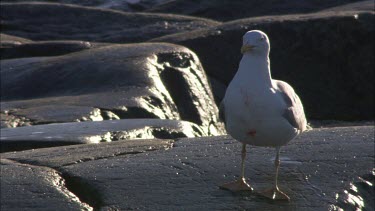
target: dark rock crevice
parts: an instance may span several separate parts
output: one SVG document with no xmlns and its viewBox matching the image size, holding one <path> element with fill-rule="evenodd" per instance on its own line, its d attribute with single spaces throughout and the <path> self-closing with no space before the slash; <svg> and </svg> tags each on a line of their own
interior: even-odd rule
<svg viewBox="0 0 375 211">
<path fill-rule="evenodd" d="M 85 162 L 94 161 L 116 157 L 118 156 L 131 155 L 154 151 L 160 150 L 160 148 L 150 146 L 141 150 L 136 150 L 124 152 L 116 153 L 109 156 L 88 157 L 56 167 L 49 166 L 43 165 L 40 162 L 36 161 L 29 160 L 17 158 L 6 158 L 11 162 L 15 162 L 20 164 L 25 165 L 36 167 L 49 168 L 56 172 L 61 177 L 58 183 L 53 186 L 56 188 L 74 201 L 78 201 L 84 207 L 88 210 L 101 210 L 102 207 L 105 206 L 102 195 L 99 190 L 91 185 L 81 177 L 75 175 L 64 169 L 64 167 L 70 166 L 81 163 Z M 168 145 L 165 146 L 161 149 L 167 150 L 173 147 L 174 140 L 170 140 Z"/>
<path fill-rule="evenodd" d="M 71 174 L 59 168 L 53 168 L 51 167 L 38 165 L 32 162 L 27 162 L 16 159 L 9 159 L 11 162 L 15 162 L 19 164 L 39 168 L 49 168 L 57 173 L 60 178 L 56 179 L 52 182 L 51 186 L 53 186 L 73 201 L 80 203 L 84 210 L 99 210 L 102 205 L 103 201 L 101 195 L 98 190 L 88 184 L 82 179 Z"/>
<path fill-rule="evenodd" d="M 200 125 L 206 125 L 208 124 L 201 119 L 202 111 L 197 110 L 200 107 L 206 107 L 200 101 L 196 91 L 205 92 L 203 94 L 211 97 L 209 89 L 204 81 L 207 77 L 203 74 L 199 75 L 196 68 L 202 69 L 201 65 L 194 63 L 197 59 L 191 54 L 183 52 L 177 53 L 161 53 L 157 54 L 157 63 L 161 65 L 157 67 L 162 81 L 169 92 L 173 100 L 174 101 L 181 116 L 181 119 L 193 122 Z M 198 81 L 188 81 L 192 78 L 196 79 Z M 196 90 L 192 91 L 191 88 L 193 85 Z"/>
<path fill-rule="evenodd" d="M 149 152 L 160 150 L 162 150 L 159 148 L 158 148 L 150 146 L 151 147 L 146 148 L 142 150 L 136 150 L 123 152 L 117 153 L 111 154 L 113 155 L 105 156 L 89 157 L 78 160 L 62 165 L 61 168 L 64 167 L 75 165 L 80 163 L 92 161 L 96 161 L 111 158 L 121 156 L 130 155 L 134 155 Z M 163 150 L 167 150 L 171 149 L 174 145 L 174 142 L 178 140 L 177 139 L 175 140 L 170 140 L 168 145 L 165 145 L 162 149 Z"/>
<path fill-rule="evenodd" d="M 175 69 L 166 67 L 160 74 L 161 79 L 168 90 L 172 98 L 175 103 L 180 114 L 182 120 L 190 121 L 198 124 L 202 124 L 202 121 L 199 115 L 199 113 L 196 107 L 193 103 L 194 102 L 191 95 L 189 91 L 189 86 L 186 81 L 182 73 Z"/>
<path fill-rule="evenodd" d="M 79 198 L 81 202 L 88 204 L 93 210 L 99 210 L 103 206 L 103 202 L 102 197 L 100 193 L 96 188 L 91 186 L 81 178 L 73 175 L 65 171 L 60 172 L 61 177 L 65 180 L 65 186 L 67 190 L 68 190 Z"/>
<path fill-rule="evenodd" d="M 159 117 L 153 113 L 150 112 L 143 108 L 137 107 L 126 107 L 126 110 L 122 109 L 111 109 L 99 108 L 101 111 L 101 115 L 103 118 L 103 120 L 124 119 L 143 118 L 154 118 L 158 119 Z M 114 117 L 113 115 L 115 115 L 119 118 Z"/>
</svg>

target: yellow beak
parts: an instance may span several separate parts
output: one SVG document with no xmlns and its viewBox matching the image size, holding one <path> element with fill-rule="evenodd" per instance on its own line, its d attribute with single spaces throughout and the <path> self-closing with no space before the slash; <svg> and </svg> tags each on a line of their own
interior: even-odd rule
<svg viewBox="0 0 375 211">
<path fill-rule="evenodd" d="M 246 52 L 250 51 L 256 47 L 252 45 L 243 45 L 241 48 L 241 53 L 244 54 Z"/>
</svg>

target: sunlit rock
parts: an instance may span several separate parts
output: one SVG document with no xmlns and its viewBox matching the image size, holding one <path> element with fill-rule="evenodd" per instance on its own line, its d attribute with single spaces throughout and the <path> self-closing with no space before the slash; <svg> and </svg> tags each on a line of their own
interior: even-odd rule
<svg viewBox="0 0 375 211">
<path fill-rule="evenodd" d="M 299 95 L 304 103 L 306 115 L 311 119 L 362 120 L 369 120 L 374 118 L 374 87 L 372 81 L 368 78 L 374 78 L 374 12 L 352 11 L 344 12 L 324 12 L 298 15 L 268 16 L 243 19 L 227 22 L 218 26 L 205 29 L 165 36 L 150 41 L 169 42 L 186 46 L 194 51 L 199 57 L 209 77 L 213 79 L 213 91 L 219 103 L 223 97 L 222 85 L 228 84 L 236 72 L 241 56 L 240 50 L 242 37 L 245 32 L 255 29 L 261 30 L 268 34 L 271 42 L 271 52 L 270 57 L 273 78 L 285 81 L 292 85 Z"/>
<path fill-rule="evenodd" d="M 202 130 L 200 126 L 190 122 L 175 120 L 145 119 L 129 119 L 125 120 L 99 121 L 50 124 L 24 127 L 10 128 L 5 128 L 1 129 L 0 143 L 1 147 L 1 152 L 8 151 L 14 151 L 47 147 L 80 144 L 95 144 L 103 142 L 121 141 L 137 139 L 173 139 L 187 137 L 194 137 L 207 136 L 208 134 Z"/>
<path fill-rule="evenodd" d="M 1 102 L 3 127 L 14 127 L 24 125 L 14 123 L 15 119 L 25 118 L 30 125 L 79 121 L 96 121 L 116 119 L 143 118 L 171 119 L 188 121 L 197 124 L 208 135 L 222 134 L 223 128 L 217 121 L 218 108 L 214 102 L 211 90 L 203 69 L 196 55 L 186 48 L 172 44 L 148 43 L 146 44 L 118 45 L 112 45 L 57 57 L 35 57 L 2 61 L 1 76 L 1 93 L 3 102 Z"/>
</svg>

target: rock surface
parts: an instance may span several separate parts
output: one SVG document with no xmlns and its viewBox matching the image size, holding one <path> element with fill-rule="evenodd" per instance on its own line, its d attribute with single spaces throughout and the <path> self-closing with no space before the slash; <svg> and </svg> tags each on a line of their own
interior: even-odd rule
<svg viewBox="0 0 375 211">
<path fill-rule="evenodd" d="M 370 173 L 359 176 L 352 182 L 350 184 L 348 188 L 342 191 L 336 196 L 338 203 L 336 203 L 336 207 L 338 207 L 344 210 L 370 210 L 375 208 L 375 203 L 373 199 L 375 194 L 375 189 L 373 185 L 375 181 L 375 169 Z"/>
<path fill-rule="evenodd" d="M 272 202 L 254 194 L 245 193 L 235 194 L 219 189 L 218 185 L 232 180 L 238 177 L 240 160 L 240 144 L 227 136 L 180 139 L 174 142 L 167 140 L 139 140 L 48 148 L 0 154 L 8 162 L 17 162 L 26 165 L 31 165 L 40 169 L 51 168 L 58 172 L 65 181 L 66 189 L 78 197 L 80 201 L 95 209 L 132 209 L 174 210 L 178 209 L 193 210 L 201 209 L 210 210 L 257 209 L 278 210 L 282 209 L 311 210 L 325 210 L 337 207 L 336 194 L 349 188 L 351 182 L 355 181 L 357 176 L 365 175 L 373 171 L 374 155 L 374 126 L 368 127 L 357 127 L 318 129 L 305 133 L 282 149 L 280 174 L 279 179 L 281 188 L 291 196 L 291 202 Z M 273 180 L 273 164 L 274 150 L 268 148 L 250 147 L 246 163 L 246 176 L 257 192 L 270 186 Z M 36 199 L 24 198 L 20 200 L 3 200 L 0 206 L 4 207 L 16 201 L 17 208 L 21 209 Z M 22 187 L 27 187 L 28 175 L 13 184 Z M 16 170 L 11 170 L 1 178 L 9 182 L 11 173 Z M 11 186 L 2 186 L 2 192 L 10 191 Z M 55 204 L 45 202 L 51 210 Z M 371 210 L 370 204 L 364 204 L 366 209 Z"/>
<path fill-rule="evenodd" d="M 25 127 L 11 128 L 0 129 L 1 136 L 0 138 L 1 152 L 14 151 L 67 145 L 80 144 L 107 142 L 135 139 L 150 139 L 155 138 L 166 139 L 186 137 L 191 137 L 208 136 L 205 132 L 201 130 L 199 126 L 189 122 L 174 120 L 146 119 L 128 119 L 126 120 L 121 120 L 105 121 L 70 123 L 49 124 Z"/>
<path fill-rule="evenodd" d="M 54 0 L 54 2 L 56 2 L 66 4 L 71 4 L 85 6 L 102 8 L 106 8 L 124 11 L 132 12 L 143 11 L 147 9 L 163 3 L 164 2 L 169 0 L 120 0 L 122 1 L 114 0 L 96 0 L 92 1 L 72 0 Z M 33 1 L 35 0 L 12 0 L 8 2 L 20 2 Z M 37 0 L 40 2 L 50 2 L 50 0 Z"/>
<path fill-rule="evenodd" d="M 65 180 L 60 176 L 58 172 L 50 168 L 24 164 L 4 159 L 0 159 L 1 171 L 1 210 L 41 210 L 87 210 L 91 208 L 87 204 L 80 202 L 76 196 L 66 189 L 65 185 Z"/>
<path fill-rule="evenodd" d="M 94 188 L 80 182 L 79 178 L 70 177 L 70 174 L 54 170 L 54 165 L 52 168 L 21 163 L 6 159 L 1 159 L 1 168 L 2 172 L 1 185 L 1 201 L 0 210 L 12 210 L 16 209 L 27 210 L 43 209 L 48 210 L 93 210 L 87 204 L 81 201 L 73 192 L 78 191 L 84 195 L 83 198 L 87 197 L 99 203 L 101 199 L 97 197 L 97 193 Z M 60 163 L 64 165 L 69 165 L 81 162 L 85 162 L 91 159 L 106 158 L 122 155 L 128 155 L 163 149 L 168 149 L 171 145 L 171 141 L 165 140 L 158 140 L 138 140 L 127 142 L 114 142 L 108 145 L 108 143 L 96 144 L 88 144 L 83 148 L 72 146 L 57 148 L 50 148 L 56 153 L 61 153 L 60 156 L 69 157 L 75 163 Z M 52 163 L 59 165 L 58 160 L 51 159 Z M 71 149 L 77 153 L 67 155 Z M 32 150 L 23 152 L 32 152 Z"/>
<path fill-rule="evenodd" d="M 339 1 L 335 0 L 327 0 L 323 1 L 317 0 L 290 0 L 286 1 L 282 0 L 254 0 L 250 1 L 246 0 L 212 0 L 208 1 L 202 0 L 172 0 L 164 3 L 156 5 L 147 10 L 149 12 L 157 12 L 189 15 L 209 18 L 222 21 L 234 20 L 236 19 L 260 16 L 272 15 L 295 14 L 314 12 L 327 8 L 354 2 L 359 0 L 343 0 Z"/>
<path fill-rule="evenodd" d="M 0 59 L 7 59 L 28 57 L 49 56 L 54 56 L 66 54 L 83 50 L 89 49 L 94 46 L 90 42 L 78 41 L 41 41 L 37 42 L 17 43 L 11 46 L 8 41 L 8 43 L 4 43 L 1 41 L 0 53 L 1 57 Z"/>
<path fill-rule="evenodd" d="M 0 33 L 0 43 L 1 47 L 6 47 L 8 45 L 18 45 L 24 43 L 32 42 L 31 40 L 20 37 L 10 35 L 2 33 Z"/>
<path fill-rule="evenodd" d="M 1 3 L 2 33 L 28 38 L 34 40 L 76 40 L 101 42 L 122 43 L 139 42 L 164 35 L 217 25 L 219 22 L 201 18 L 164 14 L 129 13 L 111 10 L 88 7 L 51 3 L 34 2 L 30 3 Z"/>
<path fill-rule="evenodd" d="M 57 57 L 40 57 L 6 60 L 2 60 L 1 77 L 1 90 L 2 100 L 1 105 L 2 127 L 14 127 L 28 125 L 94 120 L 94 121 L 118 119 L 139 118 L 152 118 L 185 120 L 199 125 L 206 135 L 222 134 L 223 129 L 217 120 L 218 110 L 214 102 L 211 90 L 199 61 L 195 54 L 186 48 L 177 45 L 156 43 L 144 43 L 146 44 L 113 45 L 88 50 Z"/>
<path fill-rule="evenodd" d="M 359 11 L 374 11 L 374 1 L 372 0 L 364 0 L 366 1 L 362 1 L 341 5 L 334 7 L 328 8 L 322 11 Z"/>
<path fill-rule="evenodd" d="M 0 2 L 1 24 L 0 42 L 1 68 L 0 192 L 0 210 L 247 210 L 374 210 L 374 122 L 374 88 L 372 84 L 374 61 L 374 2 L 351 0 L 291 0 L 237 1 L 223 0 L 204 1 L 200 0 L 95 0 L 91 1 L 65 0 L 34 2 L 30 0 Z M 225 133 L 222 124 L 217 121 L 218 110 L 213 98 L 219 103 L 238 66 L 242 34 L 251 29 L 261 29 L 271 36 L 271 70 L 274 77 L 291 83 L 303 100 L 309 119 L 317 119 L 311 125 L 328 127 L 306 132 L 282 149 L 279 181 L 281 189 L 291 196 L 291 202 L 273 202 L 261 197 L 257 192 L 270 187 L 274 178 L 273 162 L 274 149 L 249 147 L 246 163 L 246 176 L 256 192 L 235 194 L 219 189 L 218 185 L 239 178 L 240 144 L 228 136 L 211 136 Z M 222 23 L 205 18 L 157 13 L 158 11 L 193 15 L 221 20 L 245 19 Z M 195 53 L 185 47 L 164 43 L 137 43 L 143 41 L 176 43 L 192 48 L 203 61 L 203 67 Z M 304 13 L 319 10 L 324 12 L 297 15 L 265 16 L 266 15 Z M 337 120 L 359 120 L 344 124 Z M 150 13 L 139 13 L 133 11 L 146 11 Z"/>
<path fill-rule="evenodd" d="M 374 12 L 327 12 L 302 15 L 273 16 L 243 19 L 225 23 L 216 27 L 175 34 L 151 40 L 175 43 L 186 46 L 196 52 L 209 76 L 225 85 L 229 83 L 236 72 L 241 57 L 240 50 L 243 35 L 246 31 L 257 29 L 264 31 L 269 35 L 271 46 L 271 70 L 273 78 L 284 80 L 293 86 L 302 99 L 307 116 L 312 119 L 360 120 L 373 119 L 374 115 L 374 86 L 368 79 L 374 77 Z M 218 102 L 224 97 L 216 92 Z"/>
</svg>

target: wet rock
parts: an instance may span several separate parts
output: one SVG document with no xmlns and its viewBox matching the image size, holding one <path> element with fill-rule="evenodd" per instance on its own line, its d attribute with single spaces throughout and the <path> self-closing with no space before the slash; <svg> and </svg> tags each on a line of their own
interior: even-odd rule
<svg viewBox="0 0 375 211">
<path fill-rule="evenodd" d="M 2 158 L 37 166 L 46 166 L 62 173 L 68 182 L 84 188 L 70 189 L 75 195 L 95 209 L 148 210 L 174 210 L 178 209 L 195 210 L 201 209 L 211 210 L 260 209 L 272 210 L 289 209 L 306 210 L 327 210 L 335 206 L 337 193 L 347 188 L 349 184 L 355 180 L 356 175 L 364 175 L 373 169 L 374 156 L 374 133 L 373 126 L 367 127 L 356 127 L 317 129 L 303 134 L 287 146 L 282 148 L 279 185 L 291 198 L 290 203 L 280 202 L 273 202 L 263 198 L 256 194 L 243 193 L 235 194 L 219 189 L 218 185 L 238 178 L 240 170 L 240 143 L 226 136 L 180 139 L 174 142 L 171 149 L 171 142 L 158 143 L 159 150 L 147 152 L 147 145 L 161 140 L 139 140 L 141 146 L 137 147 L 137 140 L 126 142 L 118 142 L 39 149 L 12 153 L 1 153 Z M 257 192 L 271 186 L 274 174 L 274 149 L 259 147 L 249 147 L 246 163 L 246 176 Z M 133 144 L 127 150 L 125 144 Z M 8 204 L 7 200 L 3 200 L 2 205 Z M 87 188 L 88 192 L 82 193 Z"/>
<path fill-rule="evenodd" d="M 99 144 L 92 144 L 74 145 L 45 148 L 31 150 L 10 152 L 0 154 L 8 159 L 25 163 L 29 163 L 36 166 L 47 166 L 56 169 L 60 169 L 60 167 L 72 165 L 84 162 L 110 158 L 122 155 L 131 155 L 160 150 L 164 151 L 170 149 L 174 142 L 174 140 L 164 139 L 132 139 L 132 140 L 109 142 L 102 142 Z M 66 156 L 68 152 L 70 156 Z M 37 154 L 39 156 L 33 156 Z"/>
<path fill-rule="evenodd" d="M 1 20 L 2 33 L 28 38 L 36 41 L 39 40 L 75 40 L 120 43 L 124 43 L 139 42 L 164 35 L 217 25 L 218 22 L 205 19 L 184 16 L 161 14 L 129 13 L 112 10 L 100 9 L 88 7 L 50 3 L 33 2 L 31 3 L 1 3 Z"/>
<path fill-rule="evenodd" d="M 344 11 L 374 11 L 374 1 L 372 0 L 364 0 L 366 1 L 361 1 L 352 3 L 344 4 L 339 6 L 333 7 L 323 10 L 324 11 L 337 11 L 335 12 Z"/>
<path fill-rule="evenodd" d="M 374 185 L 375 181 L 375 169 L 371 173 L 360 176 L 347 186 L 349 186 L 347 189 L 336 194 L 336 198 L 338 202 L 337 202 L 335 207 L 338 211 L 339 209 L 348 210 L 374 210 L 375 208 L 374 195 L 375 197 L 375 189 Z"/>
<path fill-rule="evenodd" d="M 91 42 L 77 41 L 41 41 L 37 42 L 29 42 L 10 46 L 8 45 L 3 47 L 3 43 L 1 44 L 2 46 L 0 47 L 1 59 L 7 59 L 27 57 L 50 56 L 54 56 L 66 54 L 87 49 L 91 48 L 92 46 Z"/>
<path fill-rule="evenodd" d="M 222 134 L 223 129 L 217 121 L 218 110 L 214 102 L 211 90 L 204 72 L 196 55 L 185 47 L 170 44 L 148 43 L 147 44 L 113 45 L 56 57 L 40 57 L 6 60 L 2 60 L 1 77 L 1 90 L 2 100 L 1 104 L 2 126 L 7 127 L 22 126 L 22 121 L 32 125 L 40 124 L 80 121 L 93 121 L 138 118 L 151 118 L 184 120 L 197 124 L 203 129 L 204 133 L 209 135 Z"/>
<path fill-rule="evenodd" d="M 181 44 L 188 47 L 197 53 L 209 77 L 213 78 L 227 85 L 236 72 L 241 58 L 240 50 L 243 34 L 248 30 L 258 29 L 268 33 L 271 43 L 271 69 L 273 78 L 284 80 L 293 86 L 304 102 L 305 110 L 308 118 L 315 119 L 358 120 L 373 119 L 374 115 L 374 87 L 368 79 L 374 77 L 374 12 L 328 12 L 303 15 L 272 16 L 244 19 L 226 23 L 216 27 L 189 32 L 166 36 L 151 40 Z"/>
<path fill-rule="evenodd" d="M 1 186 L 1 210 L 12 210 L 16 209 L 29 210 L 41 209 L 54 210 L 89 210 L 102 204 L 100 192 L 83 181 L 60 168 L 61 167 L 91 160 L 104 159 L 121 155 L 129 155 L 159 150 L 169 149 L 173 141 L 152 139 L 153 140 L 132 140 L 124 142 L 118 142 L 95 144 L 86 144 L 84 148 L 73 146 L 40 149 L 40 158 L 46 161 L 50 161 L 51 167 L 38 166 L 36 161 L 35 165 L 29 164 L 24 164 L 8 159 L 1 159 L 1 170 L 7 171 L 2 173 Z M 58 158 L 58 156 L 51 157 L 51 149 L 55 155 L 59 154 L 63 157 Z M 22 151 L 27 154 L 36 150 Z M 17 152 L 12 152 L 11 155 L 17 155 Z M 76 153 L 70 155 L 71 151 Z"/>
<path fill-rule="evenodd" d="M 97 0 L 93 1 L 71 0 L 56 0 L 53 2 L 56 2 L 66 4 L 72 4 L 77 5 L 94 7 L 103 8 L 113 9 L 118 10 L 132 12 L 140 11 L 144 11 L 144 10 L 163 3 L 164 2 L 169 0 L 124 0 L 120 1 L 116 0 Z M 33 1 L 35 0 L 12 0 L 12 2 L 20 2 Z M 50 0 L 37 0 L 40 2 L 50 2 Z"/>
<path fill-rule="evenodd" d="M 24 43 L 27 43 L 32 42 L 31 40 L 20 37 L 9 35 L 1 33 L 0 34 L 0 47 L 2 48 L 11 47 L 15 47 Z"/>
<path fill-rule="evenodd" d="M 2 158 L 0 162 L 1 168 L 1 210 L 43 210 L 47 209 L 52 210 L 87 210 L 90 208 L 87 204 L 80 202 L 78 198 L 67 190 L 65 186 L 65 180 L 61 177 L 57 171 L 47 167 L 42 167 L 23 164 Z"/>
<path fill-rule="evenodd" d="M 244 18 L 270 15 L 293 14 L 299 14 L 318 11 L 327 8 L 353 2 L 353 0 L 343 0 L 339 1 L 335 0 L 328 0 L 324 1 L 316 0 L 290 0 L 286 1 L 282 0 L 255 0 L 251 1 L 243 0 L 238 0 L 234 1 L 230 0 L 212 0 L 208 1 L 202 0 L 172 0 L 164 3 L 156 5 L 148 10 L 148 12 L 158 12 L 165 13 L 182 14 L 203 17 L 224 21 L 232 20 Z"/>
<path fill-rule="evenodd" d="M 78 144 L 84 144 L 106 142 L 135 139 L 151 139 L 155 138 L 164 139 L 168 139 L 186 137 L 208 136 L 205 132 L 201 130 L 199 126 L 189 122 L 174 120 L 146 119 L 128 119 L 126 120 L 100 121 L 92 122 L 63 123 L 32 126 L 27 127 L 7 128 L 1 129 L 1 135 L 0 139 L 1 147 L 1 152 L 12 151 L 16 151 L 30 149 Z"/>
</svg>

